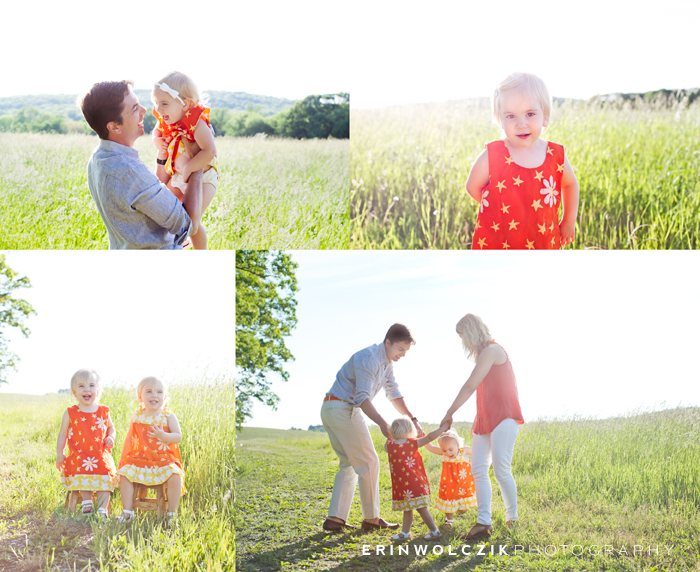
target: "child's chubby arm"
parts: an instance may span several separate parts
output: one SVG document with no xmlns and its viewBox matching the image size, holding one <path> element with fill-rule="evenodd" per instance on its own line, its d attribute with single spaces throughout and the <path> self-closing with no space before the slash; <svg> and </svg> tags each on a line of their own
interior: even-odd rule
<svg viewBox="0 0 700 572">
<path fill-rule="evenodd" d="M 116 435 L 116 430 L 112 422 L 111 417 L 111 413 L 107 420 L 107 434 L 103 442 L 104 447 L 108 449 L 112 449 L 114 447 Z"/>
<path fill-rule="evenodd" d="M 488 152 L 485 148 L 477 158 L 470 171 L 466 185 L 466 189 L 469 195 L 477 201 L 481 203 L 483 189 L 489 183 L 489 173 Z"/>
<path fill-rule="evenodd" d="M 65 460 L 64 450 L 65 448 L 67 438 L 67 434 L 70 422 L 68 411 L 66 410 L 63 416 L 62 421 L 57 440 L 57 453 L 56 468 L 60 471 Z"/>
<path fill-rule="evenodd" d="M 463 448 L 462 457 L 465 461 L 469 461 L 472 453 L 472 448 L 468 446 L 464 446 Z"/>
<path fill-rule="evenodd" d="M 199 151 L 192 157 L 184 167 L 182 172 L 183 180 L 187 181 L 191 173 L 195 172 L 206 167 L 216 155 L 216 148 L 214 134 L 204 120 L 200 119 L 197 124 L 194 134 L 195 141 L 199 147 Z"/>
<path fill-rule="evenodd" d="M 417 438 L 417 443 L 418 447 L 422 447 L 429 443 L 435 439 L 444 432 L 449 429 L 449 425 L 446 423 L 437 428 L 437 429 L 418 439 Z M 439 453 L 442 454 L 442 452 Z"/>
<path fill-rule="evenodd" d="M 567 158 L 565 158 L 564 169 L 562 177 L 562 195 L 563 215 L 559 226 L 562 247 L 572 243 L 575 237 L 575 224 L 577 215 L 579 200 L 579 188 L 577 180 L 572 168 Z"/>
<path fill-rule="evenodd" d="M 167 425 L 170 431 L 169 434 L 159 427 L 153 427 L 150 436 L 157 438 L 164 443 L 173 444 L 181 442 L 182 437 L 179 423 L 174 413 L 169 413 L 167 420 Z"/>
<path fill-rule="evenodd" d="M 435 446 L 430 443 L 428 443 L 423 446 L 427 449 L 427 450 L 435 454 L 443 456 L 443 452 L 441 448 Z"/>
</svg>

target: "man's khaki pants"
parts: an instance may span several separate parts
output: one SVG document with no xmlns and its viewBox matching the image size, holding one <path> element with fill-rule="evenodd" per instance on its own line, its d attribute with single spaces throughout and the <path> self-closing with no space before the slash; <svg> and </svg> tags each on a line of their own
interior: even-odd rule
<svg viewBox="0 0 700 572">
<path fill-rule="evenodd" d="M 337 517 L 347 521 L 358 478 L 362 515 L 365 520 L 378 518 L 380 514 L 379 497 L 379 460 L 361 409 L 342 401 L 332 400 L 323 402 L 321 414 L 323 425 L 327 432 L 333 449 L 339 458 L 339 469 L 336 474 L 328 516 Z"/>
</svg>

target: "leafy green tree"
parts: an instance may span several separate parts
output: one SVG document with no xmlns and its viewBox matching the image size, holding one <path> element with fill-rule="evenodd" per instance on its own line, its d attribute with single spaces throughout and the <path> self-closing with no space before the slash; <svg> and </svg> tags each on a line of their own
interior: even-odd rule
<svg viewBox="0 0 700 572">
<path fill-rule="evenodd" d="M 294 138 L 326 138 L 331 135 L 337 138 L 349 138 L 349 94 L 345 93 L 317 95 L 309 96 L 298 102 L 287 112 L 283 127 L 283 135 Z"/>
<path fill-rule="evenodd" d="M 271 381 L 267 374 L 274 373 L 287 382 L 290 374 L 283 368 L 285 363 L 294 359 L 284 340 L 297 325 L 295 295 L 298 289 L 295 271 L 298 266 L 287 253 L 275 251 L 239 250 L 236 254 L 236 364 L 238 372 L 236 383 L 236 422 L 239 429 L 246 418 L 250 418 L 253 401 L 257 400 L 275 409 L 280 399 L 271 389 Z"/>
<path fill-rule="evenodd" d="M 18 328 L 26 338 L 30 333 L 29 329 L 24 325 L 24 320 L 36 312 L 27 301 L 13 297 L 13 292 L 18 289 L 31 287 L 29 279 L 25 277 L 18 278 L 16 272 L 6 265 L 5 255 L 0 255 L 0 385 L 7 382 L 5 375 L 6 370 L 15 370 L 19 359 L 8 347 L 5 335 L 5 327 L 11 327 Z"/>
</svg>

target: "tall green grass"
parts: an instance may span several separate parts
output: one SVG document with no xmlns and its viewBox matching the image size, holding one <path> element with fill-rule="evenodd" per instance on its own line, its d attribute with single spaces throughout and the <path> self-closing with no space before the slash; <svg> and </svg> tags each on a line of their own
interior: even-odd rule
<svg viewBox="0 0 700 572">
<path fill-rule="evenodd" d="M 66 494 L 55 466 L 56 442 L 63 411 L 75 401 L 67 395 L 26 396 L 22 395 L 3 395 L 0 401 L 0 517 L 4 524 L 0 528 L 0 567 L 61 570 L 111 570 L 124 569 L 161 571 L 180 570 L 234 570 L 235 544 L 234 522 L 235 406 L 234 386 L 231 380 L 214 380 L 201 378 L 172 386 L 170 404 L 181 425 L 183 437 L 180 447 L 186 478 L 187 495 L 182 496 L 178 526 L 170 531 L 152 513 L 142 517 L 133 525 L 119 525 L 113 518 L 105 524 L 69 514 L 62 508 Z M 113 457 L 118 462 L 131 415 L 137 406 L 135 389 L 122 387 L 107 387 L 101 399 L 102 404 L 108 405 L 117 434 Z M 116 489 L 112 496 L 112 516 L 121 513 L 120 493 Z"/>
<path fill-rule="evenodd" d="M 214 200 L 205 213 L 203 223 L 207 229 L 210 249 L 325 249 L 346 247 L 348 243 L 349 144 L 347 140 L 313 140 L 303 141 L 269 138 L 237 138 L 221 137 L 216 140 L 222 174 Z M 108 245 L 106 230 L 88 191 L 86 165 L 99 139 L 85 135 L 0 134 L 0 230 L 0 249 L 105 249 Z M 142 160 L 151 168 L 155 162 L 155 148 L 147 135 L 135 142 Z"/>
<path fill-rule="evenodd" d="M 700 231 L 700 106 L 670 110 L 652 104 L 636 109 L 568 103 L 553 108 L 552 122 L 542 137 L 563 144 L 581 188 L 577 233 L 573 248 L 626 249 L 698 249 Z M 470 169 L 486 142 L 500 138 L 500 130 L 490 123 L 490 109 L 472 101 L 352 111 L 351 130 L 351 247 L 363 249 L 449 249 L 470 248 L 479 204 L 466 194 L 465 185 Z"/>
</svg>

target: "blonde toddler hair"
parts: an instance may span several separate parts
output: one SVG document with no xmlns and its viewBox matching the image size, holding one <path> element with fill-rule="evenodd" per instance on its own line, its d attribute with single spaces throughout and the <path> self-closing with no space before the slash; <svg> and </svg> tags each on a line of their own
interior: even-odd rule
<svg viewBox="0 0 700 572">
<path fill-rule="evenodd" d="M 395 439 L 408 439 L 416 436 L 417 432 L 415 427 L 409 418 L 404 416 L 394 420 L 390 427 L 391 436 Z"/>
<path fill-rule="evenodd" d="M 531 102 L 536 102 L 540 104 L 545 118 L 549 120 L 552 104 L 552 99 L 544 82 L 538 77 L 533 74 L 521 72 L 515 72 L 506 77 L 496 88 L 492 94 L 491 98 L 492 110 L 492 120 L 496 125 L 500 126 L 501 100 L 504 94 L 514 91 L 518 91 L 523 95 Z"/>
<path fill-rule="evenodd" d="M 206 104 L 208 100 L 207 94 L 200 94 L 199 88 L 190 77 L 183 73 L 177 71 L 172 71 L 156 83 L 161 84 L 165 82 L 168 86 L 176 90 L 179 94 L 182 100 L 190 99 L 196 107 L 199 104 Z M 159 89 L 155 84 L 153 90 L 153 95 Z"/>
<path fill-rule="evenodd" d="M 450 429 L 443 433 L 438 437 L 437 441 L 439 445 L 443 445 L 441 444 L 448 439 L 452 439 L 456 441 L 460 449 L 464 446 L 464 440 L 454 429 Z"/>
<path fill-rule="evenodd" d="M 488 328 L 481 318 L 473 314 L 467 314 L 460 319 L 456 325 L 456 330 L 462 339 L 462 345 L 469 359 L 477 360 L 481 352 L 493 339 Z"/>
<path fill-rule="evenodd" d="M 163 407 L 164 410 L 168 404 L 169 399 L 169 395 L 166 383 L 160 379 L 154 376 L 147 376 L 140 381 L 137 387 L 137 396 L 139 403 L 141 409 L 145 409 L 144 408 L 142 397 L 142 392 L 145 386 L 150 383 L 159 382 L 163 385 L 164 392 Z"/>
<path fill-rule="evenodd" d="M 76 394 L 76 390 L 78 382 L 83 381 L 94 380 L 97 388 L 97 396 L 94 403 L 98 403 L 101 392 L 101 378 L 94 369 L 81 369 L 74 373 L 71 379 L 71 392 L 75 398 Z"/>
</svg>

